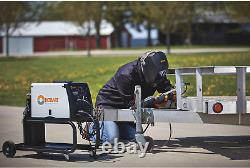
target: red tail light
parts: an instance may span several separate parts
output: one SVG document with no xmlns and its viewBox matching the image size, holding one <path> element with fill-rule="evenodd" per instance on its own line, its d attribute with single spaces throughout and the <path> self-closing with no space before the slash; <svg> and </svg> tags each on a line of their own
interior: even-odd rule
<svg viewBox="0 0 250 168">
<path fill-rule="evenodd" d="M 213 111 L 216 113 L 221 113 L 223 110 L 223 105 L 220 103 L 218 102 L 214 104 L 213 107 Z"/>
</svg>

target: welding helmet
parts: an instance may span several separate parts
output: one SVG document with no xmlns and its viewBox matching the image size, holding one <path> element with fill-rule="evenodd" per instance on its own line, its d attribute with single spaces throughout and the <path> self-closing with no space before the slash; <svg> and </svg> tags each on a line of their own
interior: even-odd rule
<svg viewBox="0 0 250 168">
<path fill-rule="evenodd" d="M 140 58 L 142 72 L 145 80 L 147 84 L 155 86 L 159 83 L 166 77 L 167 71 L 169 66 L 167 58 L 165 54 L 166 53 L 160 52 L 162 51 L 156 52 L 150 52 L 152 51 L 144 53 Z"/>
</svg>

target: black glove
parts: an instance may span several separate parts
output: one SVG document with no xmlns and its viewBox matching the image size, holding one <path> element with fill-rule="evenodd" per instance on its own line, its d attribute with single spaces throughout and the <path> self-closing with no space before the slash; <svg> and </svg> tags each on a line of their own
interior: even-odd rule
<svg viewBox="0 0 250 168">
<path fill-rule="evenodd" d="M 176 92 L 174 91 L 170 93 L 167 95 L 167 100 L 169 100 L 173 102 L 176 102 Z"/>
</svg>

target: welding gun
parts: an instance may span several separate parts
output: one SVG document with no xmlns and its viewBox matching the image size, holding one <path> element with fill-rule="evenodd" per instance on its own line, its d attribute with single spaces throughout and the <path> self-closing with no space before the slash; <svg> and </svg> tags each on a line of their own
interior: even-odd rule
<svg viewBox="0 0 250 168">
<path fill-rule="evenodd" d="M 175 101 L 175 91 L 176 91 L 175 89 L 171 89 L 170 91 L 163 93 L 156 97 L 152 96 L 149 97 L 145 99 L 144 100 L 142 104 L 143 107 L 146 108 L 150 108 L 155 107 L 156 104 L 160 104 L 166 102 L 168 100 Z"/>
</svg>

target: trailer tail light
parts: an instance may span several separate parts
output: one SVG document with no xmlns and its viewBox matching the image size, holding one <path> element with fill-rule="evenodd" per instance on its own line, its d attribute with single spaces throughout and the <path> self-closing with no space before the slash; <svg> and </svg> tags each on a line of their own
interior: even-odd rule
<svg viewBox="0 0 250 168">
<path fill-rule="evenodd" d="M 216 113 L 221 113 L 223 110 L 223 105 L 221 103 L 217 102 L 213 105 L 213 111 Z"/>
</svg>

